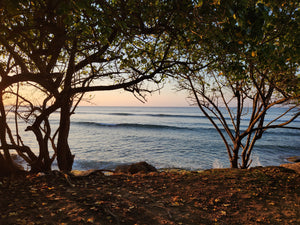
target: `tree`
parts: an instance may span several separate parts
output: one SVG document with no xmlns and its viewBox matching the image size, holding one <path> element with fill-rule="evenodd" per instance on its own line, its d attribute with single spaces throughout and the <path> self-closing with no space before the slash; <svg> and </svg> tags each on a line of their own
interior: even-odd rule
<svg viewBox="0 0 300 225">
<path fill-rule="evenodd" d="M 251 154 L 255 144 L 262 136 L 266 130 L 277 128 L 298 129 L 300 128 L 287 126 L 300 115 L 299 108 L 300 87 L 299 66 L 299 3 L 295 2 L 242 0 L 243 1 L 201 1 L 195 8 L 196 20 L 188 35 L 198 45 L 197 52 L 190 53 L 204 69 L 198 70 L 184 66 L 180 82 L 181 89 L 189 90 L 196 103 L 218 132 L 225 144 L 232 168 L 248 168 L 251 163 Z M 270 121 L 266 121 L 267 114 L 273 107 L 285 105 L 285 112 Z M 245 128 L 242 127 L 242 122 L 247 114 L 249 121 Z M 281 118 L 293 112 L 285 122 L 281 122 Z M 241 164 L 239 164 L 239 158 L 241 158 Z M 221 107 L 225 107 L 225 112 Z"/>
<path fill-rule="evenodd" d="M 164 78 L 166 72 L 176 63 L 166 60 L 173 54 L 172 49 L 176 34 L 168 32 L 181 15 L 175 13 L 188 3 L 169 4 L 163 1 L 106 1 L 102 0 L 62 1 L 45 0 L 43 1 L 3 1 L 1 6 L 0 41 L 1 52 L 3 59 L 0 64 L 1 79 L 0 84 L 2 93 L 10 94 L 22 100 L 22 104 L 17 101 L 12 112 L 19 115 L 18 108 L 25 105 L 29 107 L 27 114 L 20 117 L 31 122 L 26 130 L 32 131 L 37 140 L 39 151 L 37 155 L 21 141 L 13 141 L 13 135 L 9 135 L 11 144 L 6 143 L 4 134 L 11 133 L 7 123 L 6 129 L 2 129 L 1 148 L 6 152 L 13 148 L 29 163 L 33 171 L 50 171 L 52 161 L 56 156 L 60 170 L 71 171 L 74 158 L 68 144 L 68 138 L 70 126 L 70 116 L 85 93 L 93 91 L 124 89 L 133 93 L 137 96 L 143 98 L 143 91 L 152 91 L 143 87 L 144 81 L 151 81 L 158 85 Z M 40 93 L 41 99 L 38 105 L 33 103 L 32 99 L 24 97 L 23 93 L 17 92 L 17 85 L 29 85 Z M 58 130 L 52 134 L 49 120 L 49 116 L 59 109 L 60 119 Z M 50 140 L 55 153 L 50 157 L 48 146 Z M 17 138 L 21 140 L 17 132 Z"/>
</svg>

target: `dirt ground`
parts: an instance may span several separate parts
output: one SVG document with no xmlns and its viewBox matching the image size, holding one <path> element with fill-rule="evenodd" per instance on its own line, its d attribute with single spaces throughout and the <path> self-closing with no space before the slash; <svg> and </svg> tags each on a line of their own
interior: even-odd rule
<svg viewBox="0 0 300 225">
<path fill-rule="evenodd" d="M 0 178 L 0 224 L 91 224 L 145 224 L 149 225 L 162 224 L 247 224 L 300 224 L 300 174 L 292 170 L 280 167 L 261 167 L 247 170 L 231 169 L 224 169 L 208 170 L 200 172 L 174 171 L 133 175 L 117 174 L 108 176 L 99 171 L 94 172 L 87 176 L 77 177 L 56 172 L 52 172 L 44 176 L 30 175 L 19 176 L 14 178 Z"/>
</svg>

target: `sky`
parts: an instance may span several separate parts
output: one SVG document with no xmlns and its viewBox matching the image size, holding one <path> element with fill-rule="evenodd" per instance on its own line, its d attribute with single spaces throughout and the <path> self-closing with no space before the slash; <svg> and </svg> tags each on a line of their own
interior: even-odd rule
<svg viewBox="0 0 300 225">
<path fill-rule="evenodd" d="M 123 89 L 111 91 L 100 91 L 96 92 L 86 93 L 79 105 L 84 106 L 128 106 L 151 107 L 187 107 L 191 105 L 188 99 L 188 95 L 186 91 L 175 91 L 175 86 L 173 83 L 172 85 L 167 83 L 161 90 L 153 93 L 147 93 L 146 98 L 147 102 L 143 103 L 136 98 L 132 93 L 123 90 Z M 40 105 L 37 101 L 44 98 L 36 96 L 39 96 L 35 89 L 31 91 L 24 86 L 20 86 L 20 91 L 25 98 L 30 98 L 30 96 L 35 96 L 37 97 L 35 103 Z M 11 104 L 15 104 L 15 98 L 9 98 L 5 100 L 5 104 L 9 105 Z M 83 100 L 88 98 L 88 101 Z"/>
<path fill-rule="evenodd" d="M 171 87 L 167 86 L 158 92 L 156 92 L 151 94 L 147 94 L 147 102 L 143 103 L 134 97 L 132 93 L 127 92 L 123 90 L 105 91 L 90 93 L 87 96 L 91 94 L 92 96 L 90 102 L 82 101 L 80 105 L 91 106 L 134 106 L 157 107 L 184 107 L 191 106 L 187 98 L 187 93 L 183 91 L 178 92 Z"/>
</svg>

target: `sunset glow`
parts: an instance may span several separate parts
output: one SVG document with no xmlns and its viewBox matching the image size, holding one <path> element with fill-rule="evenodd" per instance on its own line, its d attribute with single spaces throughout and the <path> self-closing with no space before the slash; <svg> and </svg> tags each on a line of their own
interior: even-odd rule
<svg viewBox="0 0 300 225">
<path fill-rule="evenodd" d="M 91 97 L 91 100 L 87 101 L 82 101 L 80 105 L 84 106 L 88 106 L 92 105 L 97 106 L 129 106 L 162 107 L 186 107 L 190 105 L 190 104 L 187 98 L 188 95 L 184 92 L 177 92 L 166 87 L 159 92 L 152 93 L 147 95 L 146 98 L 147 102 L 143 103 L 136 98 L 135 98 L 133 94 L 122 90 L 110 91 L 97 92 L 88 94 L 84 97 L 88 98 Z"/>
</svg>

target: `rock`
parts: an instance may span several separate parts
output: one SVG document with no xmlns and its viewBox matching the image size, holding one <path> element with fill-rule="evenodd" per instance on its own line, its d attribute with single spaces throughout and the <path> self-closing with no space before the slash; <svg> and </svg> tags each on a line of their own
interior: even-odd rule
<svg viewBox="0 0 300 225">
<path fill-rule="evenodd" d="M 104 174 L 102 170 L 90 169 L 91 170 L 86 170 L 82 171 L 78 170 L 72 170 L 70 173 L 71 176 L 78 177 L 86 177 L 91 175 L 95 175 L 104 176 Z"/>
<path fill-rule="evenodd" d="M 41 177 L 46 175 L 46 174 L 42 172 L 40 172 L 36 174 L 38 175 L 36 176 Z"/>
<path fill-rule="evenodd" d="M 93 173 L 97 171 L 93 169 L 89 169 L 91 170 L 83 170 L 85 171 L 77 170 L 72 170 L 71 173 L 73 176 L 79 177 L 84 176 L 88 176 Z"/>
<path fill-rule="evenodd" d="M 293 157 L 288 157 L 287 160 L 291 162 L 300 162 L 300 156 L 291 156 Z"/>
<path fill-rule="evenodd" d="M 286 167 L 285 168 L 291 169 L 299 173 L 300 173 L 300 162 L 296 162 L 298 163 L 291 163 L 279 165 L 282 167 Z"/>
<path fill-rule="evenodd" d="M 128 165 L 121 165 L 116 167 L 115 172 L 116 173 L 124 173 L 135 174 L 140 172 L 143 173 L 153 172 L 157 172 L 157 169 L 151 165 L 144 161 L 140 162 Z"/>
</svg>

